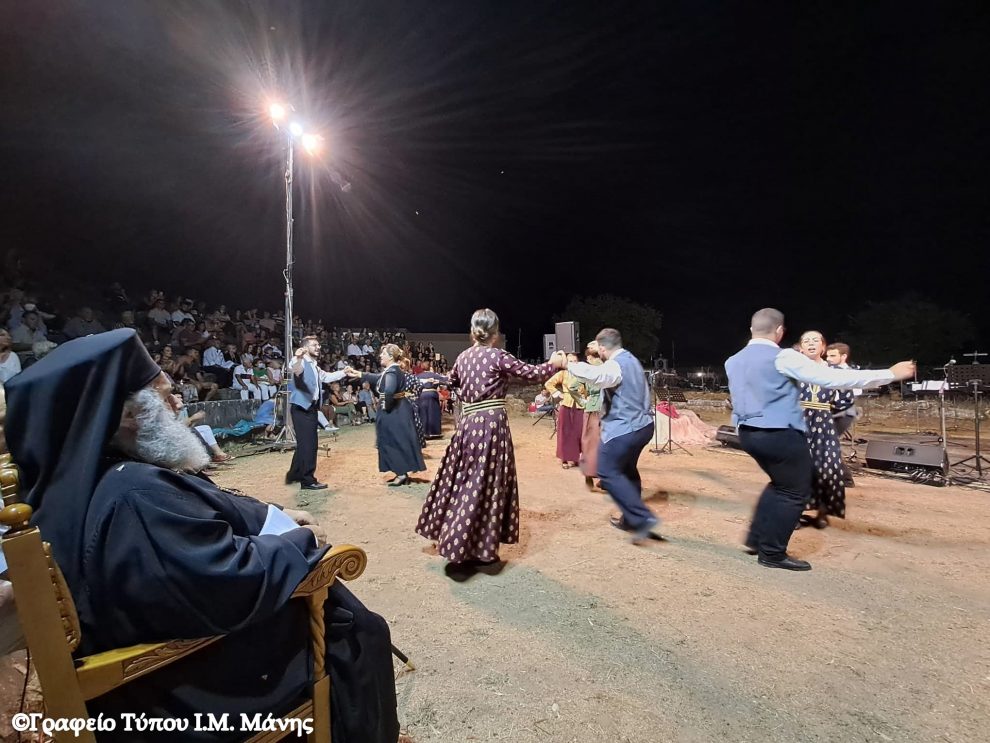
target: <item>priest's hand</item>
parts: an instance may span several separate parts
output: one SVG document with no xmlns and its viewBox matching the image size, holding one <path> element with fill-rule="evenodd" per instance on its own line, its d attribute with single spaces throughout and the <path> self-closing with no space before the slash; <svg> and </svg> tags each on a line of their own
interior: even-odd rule
<svg viewBox="0 0 990 743">
<path fill-rule="evenodd" d="M 288 516 L 299 525 L 308 529 L 313 532 L 319 545 L 326 542 L 326 533 L 311 514 L 305 511 L 286 508 L 282 512 Z"/>
<path fill-rule="evenodd" d="M 307 511 L 284 508 L 283 513 L 301 526 L 315 524 L 316 522 L 315 518 L 309 513 Z"/>
</svg>

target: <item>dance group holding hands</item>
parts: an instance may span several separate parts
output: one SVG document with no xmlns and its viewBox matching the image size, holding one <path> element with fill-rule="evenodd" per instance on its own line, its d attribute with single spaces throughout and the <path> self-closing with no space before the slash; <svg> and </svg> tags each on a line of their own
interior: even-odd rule
<svg viewBox="0 0 990 743">
<path fill-rule="evenodd" d="M 308 611 L 291 594 L 327 551 L 304 526 L 312 517 L 220 487 L 201 474 L 210 458 L 200 439 L 178 418 L 183 406 L 170 381 L 132 329 L 119 329 L 69 341 L 6 383 L 6 414 L 0 393 L 0 424 L 20 473 L 21 492 L 72 593 L 82 631 L 79 652 L 86 655 L 165 638 L 221 637 L 208 648 L 87 702 L 89 714 L 112 716 L 145 709 L 163 716 L 281 712 L 293 708 L 310 683 Z M 611 522 L 638 543 L 654 537 L 659 520 L 644 504 L 637 462 L 654 429 L 650 392 L 640 362 L 623 348 L 620 332 L 607 327 L 597 334 L 592 364 L 557 354 L 543 364 L 528 365 L 498 347 L 498 317 L 484 308 L 470 319 L 474 345 L 460 354 L 444 381 L 458 391 L 462 410 L 415 527 L 456 570 L 489 572 L 485 567 L 499 564 L 500 544 L 519 542 L 518 484 L 504 392 L 511 378 L 540 384 L 562 369 L 600 398 L 599 437 L 594 473 L 622 513 Z M 788 541 L 813 496 L 815 474 L 802 400 L 808 410 L 824 412 L 824 398 L 812 397 L 823 390 L 867 388 L 914 376 L 914 362 L 904 361 L 882 370 L 856 370 L 827 365 L 818 354 L 778 346 L 784 335 L 783 314 L 768 307 L 752 315 L 750 343 L 725 363 L 741 445 L 768 475 L 745 541 L 762 566 L 807 571 L 811 565 L 787 554 Z M 326 600 L 325 662 L 332 680 L 333 739 L 342 742 L 394 743 L 399 735 L 389 627 L 337 581 Z M 411 473 L 425 470 L 398 345 L 381 347 L 382 373 L 327 372 L 317 367 L 319 339 L 307 336 L 291 361 L 290 413 L 298 442 L 286 480 L 311 490 L 327 487 L 315 480 L 316 426 L 323 385 L 349 377 L 376 385 L 383 400 L 376 421 L 380 470 L 395 473 L 391 484 L 403 484 Z M 822 448 L 822 460 L 835 465 L 836 450 Z M 826 471 L 825 485 L 840 475 L 834 466 Z M 217 740 L 219 733 L 206 733 L 191 739 Z M 823 345 L 819 334 L 805 345 Z"/>
<path fill-rule="evenodd" d="M 436 472 L 416 526 L 416 532 L 436 543 L 438 553 L 455 568 L 481 570 L 499 563 L 499 546 L 519 542 L 518 480 L 504 394 L 511 379 L 545 384 L 562 396 L 558 456 L 566 466 L 579 463 L 589 488 L 598 485 L 609 494 L 622 514 L 609 519 L 614 527 L 630 533 L 634 545 L 660 538 L 656 531 L 660 519 L 643 503 L 638 458 L 654 433 L 654 413 L 646 377 L 638 360 L 623 348 L 620 331 L 605 327 L 587 347 L 585 362 L 558 350 L 544 364 L 527 364 L 497 346 L 499 325 L 495 312 L 482 308 L 471 319 L 473 346 L 460 354 L 442 383 L 457 389 L 462 406 L 456 428 Z M 824 338 L 815 330 L 804 334 L 798 347 L 781 349 L 784 314 L 769 307 L 753 314 L 749 344 L 725 362 L 734 416 L 741 444 L 771 479 L 759 499 L 745 544 L 763 566 L 806 571 L 811 565 L 787 555 L 787 545 L 805 510 L 818 512 L 805 522 L 824 528 L 830 515 L 844 517 L 844 472 L 832 412 L 837 400 L 851 408 L 853 389 L 865 389 L 914 376 L 914 362 L 905 361 L 883 370 L 851 369 L 842 360 L 826 364 Z M 408 385 L 399 366 L 403 351 L 389 344 L 381 350 L 383 373 L 370 375 L 348 368 L 326 377 L 358 379 L 376 385 L 384 403 L 377 422 L 379 470 L 396 474 L 388 485 L 406 484 L 410 473 L 425 470 L 406 391 Z M 300 363 L 317 355 L 301 347 L 291 366 L 297 384 L 305 375 Z M 581 442 L 580 450 L 566 450 L 572 438 Z"/>
</svg>

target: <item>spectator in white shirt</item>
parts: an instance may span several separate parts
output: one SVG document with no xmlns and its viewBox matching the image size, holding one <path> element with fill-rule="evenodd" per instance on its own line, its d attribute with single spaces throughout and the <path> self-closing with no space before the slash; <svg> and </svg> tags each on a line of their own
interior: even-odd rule
<svg viewBox="0 0 990 743">
<path fill-rule="evenodd" d="M 13 342 L 10 334 L 5 328 L 0 328 L 0 385 L 21 371 L 21 366 L 19 357 L 12 349 Z"/>
<path fill-rule="evenodd" d="M 37 312 L 32 310 L 28 310 L 23 313 L 21 324 L 10 333 L 15 350 L 20 351 L 32 351 L 34 344 L 41 341 L 48 341 L 47 336 L 45 332 L 42 328 L 41 320 Z"/>
<path fill-rule="evenodd" d="M 207 341 L 207 347 L 203 354 L 203 371 L 215 376 L 219 385 L 224 388 L 231 387 L 233 382 L 233 368 L 236 363 L 227 359 L 219 347 L 219 341 L 215 339 L 211 339 Z"/>
<path fill-rule="evenodd" d="M 356 341 L 357 340 L 352 338 L 348 345 L 346 354 L 347 356 L 356 358 L 363 355 L 361 347 Z"/>
<path fill-rule="evenodd" d="M 148 311 L 147 316 L 149 321 L 153 322 L 156 327 L 167 330 L 171 325 L 171 315 L 166 308 L 164 299 L 159 297 L 155 301 L 153 307 Z"/>
<path fill-rule="evenodd" d="M 192 306 L 192 300 L 184 299 L 176 310 L 171 313 L 171 319 L 174 326 L 181 326 L 184 320 L 188 319 L 194 321 L 195 319 L 191 313 L 190 310 Z"/>
<path fill-rule="evenodd" d="M 255 399 L 262 400 L 268 400 L 270 396 L 268 385 L 255 385 L 253 358 L 250 354 L 244 354 L 241 358 L 241 364 L 234 367 L 232 388 L 240 391 L 241 400 Z"/>
<path fill-rule="evenodd" d="M 371 346 L 369 342 L 366 341 L 362 347 L 362 355 L 371 356 L 376 355 L 375 349 Z"/>
</svg>

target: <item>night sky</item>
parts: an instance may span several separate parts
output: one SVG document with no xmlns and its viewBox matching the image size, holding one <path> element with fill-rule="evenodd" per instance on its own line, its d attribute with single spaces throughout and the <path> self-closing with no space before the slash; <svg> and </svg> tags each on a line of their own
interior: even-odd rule
<svg viewBox="0 0 990 743">
<path fill-rule="evenodd" d="M 122 281 L 134 291 L 152 286 L 234 306 L 280 307 L 284 258 L 283 143 L 264 114 L 271 95 L 290 101 L 307 127 L 326 135 L 327 150 L 319 161 L 299 158 L 296 205 L 296 309 L 338 325 L 403 325 L 415 330 L 464 331 L 471 310 L 488 305 L 500 313 L 512 351 L 521 326 L 525 356 L 537 355 L 541 335 L 573 294 L 613 293 L 651 304 L 663 312 L 662 351 L 675 342 L 678 363 L 717 363 L 745 340 L 749 313 L 766 304 L 784 309 L 794 331 L 811 326 L 833 334 L 861 304 L 915 291 L 973 316 L 984 340 L 990 339 L 989 262 L 987 52 L 990 11 L 985 3 L 541 2 L 172 2 L 44 0 L 0 5 L 0 164 L 0 247 L 15 246 L 92 282 Z"/>
</svg>

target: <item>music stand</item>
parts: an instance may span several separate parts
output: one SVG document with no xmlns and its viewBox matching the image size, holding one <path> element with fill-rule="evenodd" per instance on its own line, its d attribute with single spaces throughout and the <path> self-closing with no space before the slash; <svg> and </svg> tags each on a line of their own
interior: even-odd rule
<svg viewBox="0 0 990 743">
<path fill-rule="evenodd" d="M 534 426 L 544 419 L 545 417 L 550 416 L 554 425 L 550 438 L 553 438 L 557 431 L 557 410 L 558 406 L 555 400 L 554 403 L 550 409 L 544 411 L 532 424 Z"/>
<path fill-rule="evenodd" d="M 975 432 L 975 454 L 951 464 L 950 467 L 961 466 L 971 467 L 976 470 L 978 480 L 982 479 L 984 465 L 990 465 L 990 461 L 981 454 L 981 428 L 980 399 L 983 393 L 990 388 L 990 364 L 972 364 L 970 365 L 956 365 L 948 367 L 946 376 L 950 389 L 958 389 L 967 388 L 973 396 L 974 402 Z"/>
<path fill-rule="evenodd" d="M 665 453 L 672 454 L 674 446 L 692 456 L 690 451 L 672 439 L 672 409 L 671 402 L 678 401 L 686 404 L 687 400 L 681 390 L 673 390 L 668 386 L 663 387 L 663 396 L 667 403 L 668 419 L 668 435 L 667 440 L 663 446 L 658 446 L 657 416 L 661 413 L 657 412 L 657 401 L 660 396 L 660 391 L 654 386 L 653 404 L 654 422 L 654 446 L 650 451 L 655 454 Z"/>
<path fill-rule="evenodd" d="M 297 445 L 290 415 L 290 404 L 289 399 L 290 395 L 289 384 L 289 362 L 284 363 L 283 377 L 276 392 L 273 414 L 273 426 L 277 425 L 279 420 L 279 410 L 282 410 L 282 427 L 275 439 L 270 445 L 269 451 L 292 449 Z"/>
</svg>

